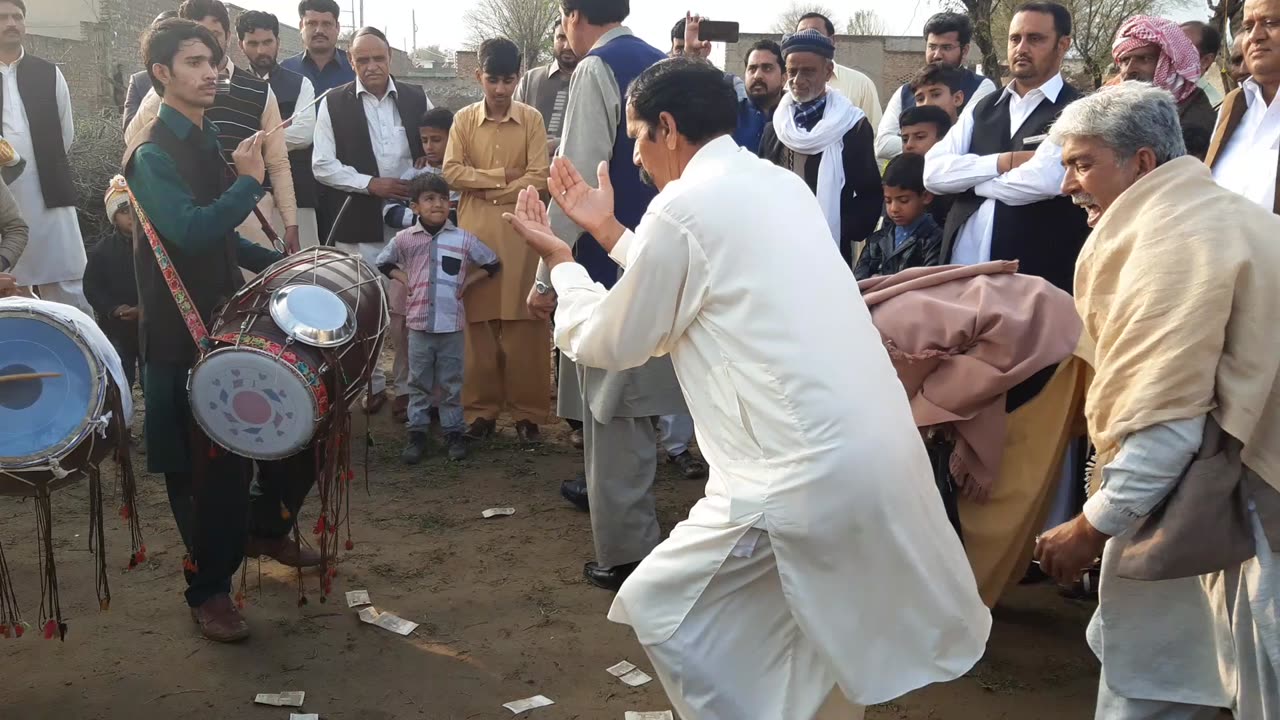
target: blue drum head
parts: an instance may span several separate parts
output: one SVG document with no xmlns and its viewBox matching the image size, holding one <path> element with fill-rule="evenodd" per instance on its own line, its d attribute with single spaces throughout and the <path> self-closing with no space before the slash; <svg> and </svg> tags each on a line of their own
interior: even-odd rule
<svg viewBox="0 0 1280 720">
<path fill-rule="evenodd" d="M 54 319 L 31 313 L 7 313 L 0 316 L 0 467 L 18 467 L 39 463 L 48 458 L 58 458 L 74 447 L 87 431 L 90 422 L 101 407 L 102 379 L 95 359 L 70 330 Z M 40 379 L 5 381 L 8 376 L 51 373 L 58 376 Z"/>
</svg>

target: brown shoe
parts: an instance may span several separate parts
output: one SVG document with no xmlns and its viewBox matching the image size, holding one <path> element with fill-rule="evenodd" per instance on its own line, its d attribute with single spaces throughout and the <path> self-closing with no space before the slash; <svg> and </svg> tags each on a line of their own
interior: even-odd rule
<svg viewBox="0 0 1280 720">
<path fill-rule="evenodd" d="M 519 442 L 526 444 L 540 444 L 542 440 L 540 429 L 535 423 L 528 421 L 518 421 L 515 425 L 516 434 Z"/>
<path fill-rule="evenodd" d="M 321 554 L 315 549 L 297 542 L 291 537 L 287 537 L 276 539 L 250 537 L 245 548 L 245 556 L 251 558 L 258 558 L 264 555 L 287 567 L 296 568 L 306 568 L 319 566 L 321 562 Z"/>
<path fill-rule="evenodd" d="M 365 415 L 375 415 L 379 413 L 386 403 L 388 395 L 384 392 L 370 396 L 366 396 L 363 404 Z"/>
<path fill-rule="evenodd" d="M 485 440 L 492 436 L 496 431 L 496 421 L 484 418 L 477 418 L 471 425 L 465 434 L 468 440 Z"/>
<path fill-rule="evenodd" d="M 191 608 L 192 618 L 200 627 L 202 633 L 207 639 L 221 643 L 233 643 L 247 639 L 251 633 L 248 625 L 227 594 L 218 594 L 211 598 L 198 608 Z"/>
<path fill-rule="evenodd" d="M 392 415 L 393 419 L 399 422 L 403 422 L 407 421 L 407 414 L 409 402 L 409 395 L 403 395 L 395 397 L 392 407 Z"/>
</svg>

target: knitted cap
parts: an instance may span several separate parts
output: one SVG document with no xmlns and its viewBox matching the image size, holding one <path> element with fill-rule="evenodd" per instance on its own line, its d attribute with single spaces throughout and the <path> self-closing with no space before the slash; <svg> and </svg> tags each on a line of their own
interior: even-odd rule
<svg viewBox="0 0 1280 720">
<path fill-rule="evenodd" d="M 795 52 L 808 52 L 817 54 L 827 59 L 834 59 L 835 47 L 833 41 L 815 29 L 808 29 L 785 36 L 782 42 L 782 49 L 784 58 Z"/>
<path fill-rule="evenodd" d="M 104 196 L 104 203 L 108 219 L 113 220 L 115 215 L 121 207 L 129 203 L 129 198 L 126 180 L 122 175 L 116 175 L 110 182 L 109 186 Z"/>
</svg>

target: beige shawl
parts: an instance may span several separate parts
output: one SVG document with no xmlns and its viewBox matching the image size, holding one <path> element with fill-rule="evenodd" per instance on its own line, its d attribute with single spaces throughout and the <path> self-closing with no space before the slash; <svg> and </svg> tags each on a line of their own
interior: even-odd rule
<svg viewBox="0 0 1280 720">
<path fill-rule="evenodd" d="M 999 261 L 976 265 L 913 268 L 894 275 L 870 278 L 858 284 L 909 398 L 917 427 L 948 425 L 954 430 L 955 448 L 950 469 L 962 484 L 970 477 L 988 488 L 1000 474 L 1006 439 L 1006 392 L 1038 372 L 1071 356 L 1082 330 L 1070 296 L 1039 277 L 1017 274 L 1017 262 Z"/>
<path fill-rule="evenodd" d="M 1080 254 L 1075 277 L 1076 303 L 1086 331 L 1079 354 L 1096 370 L 1086 398 L 1086 417 L 1101 467 L 1113 460 L 1125 436 L 1152 425 L 1212 413 L 1224 430 L 1243 444 L 1242 461 L 1272 486 L 1280 489 L 1280 217 L 1216 185 L 1207 167 L 1192 157 L 1170 161 L 1134 184 L 1111 205 Z"/>
</svg>

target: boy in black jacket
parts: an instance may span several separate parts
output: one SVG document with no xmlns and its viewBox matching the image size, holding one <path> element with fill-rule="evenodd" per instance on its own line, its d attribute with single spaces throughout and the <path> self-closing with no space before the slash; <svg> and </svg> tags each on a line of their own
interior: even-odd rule
<svg viewBox="0 0 1280 720">
<path fill-rule="evenodd" d="M 86 297 L 95 312 L 99 325 L 119 354 L 130 388 L 138 377 L 139 351 L 138 321 L 139 315 L 132 242 L 134 221 L 124 176 L 117 175 L 112 180 L 104 198 L 107 214 L 114 226 L 114 232 L 102 238 L 89 250 L 83 282 Z"/>
<path fill-rule="evenodd" d="M 929 214 L 928 208 L 934 197 L 923 186 L 924 157 L 904 153 L 889 162 L 883 178 L 883 190 L 886 212 L 890 221 L 869 238 L 855 268 L 855 279 L 861 280 L 878 275 L 889 275 L 914 267 L 937 265 L 941 260 L 943 230 Z"/>
</svg>

